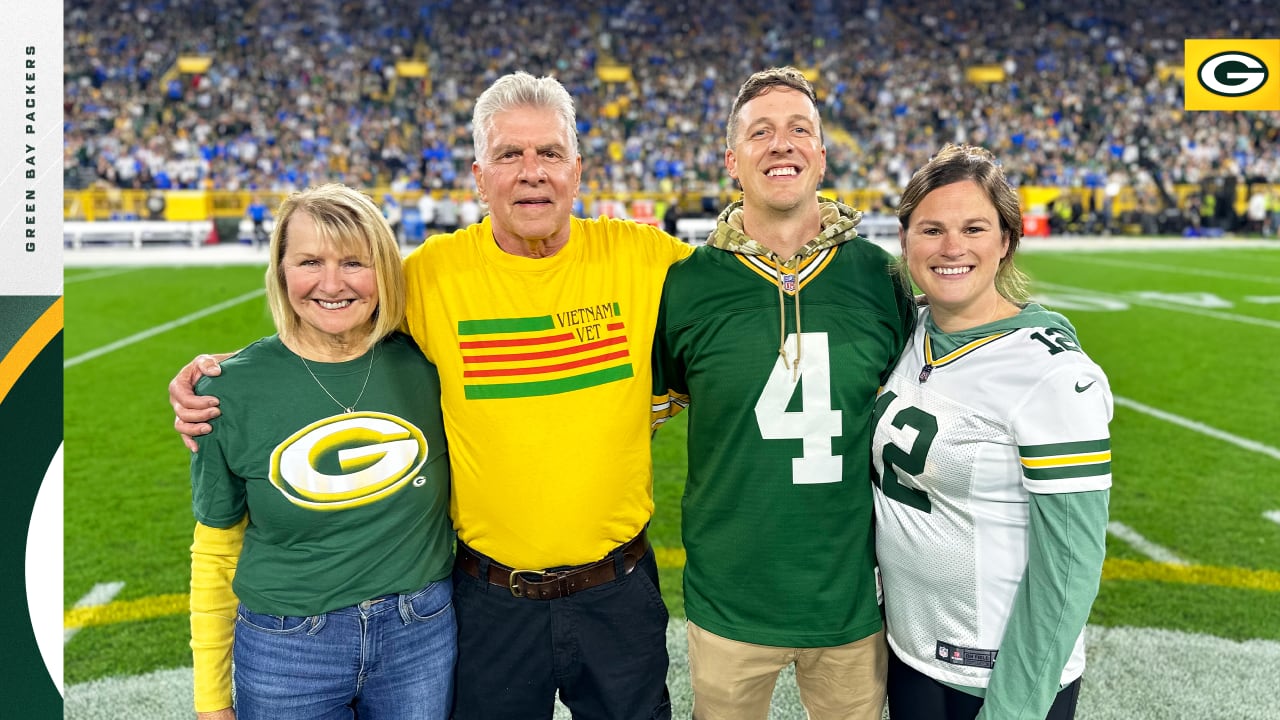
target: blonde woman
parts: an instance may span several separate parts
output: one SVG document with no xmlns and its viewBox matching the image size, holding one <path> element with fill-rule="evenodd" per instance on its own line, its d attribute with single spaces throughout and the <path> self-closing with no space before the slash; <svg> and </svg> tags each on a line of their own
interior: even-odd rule
<svg viewBox="0 0 1280 720">
<path fill-rule="evenodd" d="M 219 397 L 221 410 L 191 463 L 193 510 L 197 521 L 192 549 L 191 624 L 195 671 L 195 707 L 201 720 L 324 719 L 400 720 L 448 717 L 457 649 L 451 578 L 453 533 L 447 515 L 450 472 L 440 409 L 438 373 L 409 338 L 395 332 L 404 316 L 404 278 L 398 245 L 378 207 L 364 194 L 333 183 L 290 195 L 277 210 L 265 283 L 277 333 L 253 343 L 222 364 L 219 376 L 202 378 L 196 390 Z"/>
</svg>

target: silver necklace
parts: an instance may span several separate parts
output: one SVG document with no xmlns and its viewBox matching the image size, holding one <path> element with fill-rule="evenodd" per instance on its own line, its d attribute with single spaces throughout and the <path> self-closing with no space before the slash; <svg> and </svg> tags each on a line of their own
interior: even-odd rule
<svg viewBox="0 0 1280 720">
<path fill-rule="evenodd" d="M 371 371 L 376 357 L 377 346 L 375 345 L 371 353 L 371 357 L 365 380 L 362 386 L 359 394 L 349 407 L 337 400 L 319 380 L 309 366 L 306 360 L 300 355 L 298 356 L 313 379 L 332 400 L 347 413 L 353 413 L 364 393 L 371 375 Z"/>
</svg>

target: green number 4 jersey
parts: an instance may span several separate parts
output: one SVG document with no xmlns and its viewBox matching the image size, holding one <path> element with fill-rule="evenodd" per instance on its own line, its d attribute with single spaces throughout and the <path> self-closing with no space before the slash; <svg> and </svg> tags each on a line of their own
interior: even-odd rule
<svg viewBox="0 0 1280 720">
<path fill-rule="evenodd" d="M 689 620 L 712 633 L 739 641 L 782 647 L 828 647 L 858 640 L 881 629 L 874 574 L 870 464 L 871 415 L 876 393 L 909 335 L 915 316 L 908 295 L 889 270 L 892 258 L 879 247 L 849 235 L 785 267 L 768 256 L 705 246 L 671 269 L 666 281 L 655 342 L 655 396 L 689 396 L 688 472 L 683 501 L 682 530 L 687 557 L 684 575 L 685 609 Z"/>
</svg>

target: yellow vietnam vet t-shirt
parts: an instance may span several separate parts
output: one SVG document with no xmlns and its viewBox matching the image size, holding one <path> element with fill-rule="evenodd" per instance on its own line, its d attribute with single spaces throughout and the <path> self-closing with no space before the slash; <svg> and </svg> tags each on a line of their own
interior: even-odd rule
<svg viewBox="0 0 1280 720">
<path fill-rule="evenodd" d="M 407 329 L 440 372 L 444 421 L 452 464 L 451 515 L 460 540 L 501 563 L 525 570 L 593 562 L 639 533 L 653 513 L 649 428 L 651 392 L 650 352 L 663 280 L 669 265 L 691 253 L 691 248 L 650 226 L 615 219 L 571 220 L 570 242 L 553 257 L 533 259 L 506 254 L 495 243 L 490 219 L 451 234 L 433 237 L 407 257 Z"/>
</svg>

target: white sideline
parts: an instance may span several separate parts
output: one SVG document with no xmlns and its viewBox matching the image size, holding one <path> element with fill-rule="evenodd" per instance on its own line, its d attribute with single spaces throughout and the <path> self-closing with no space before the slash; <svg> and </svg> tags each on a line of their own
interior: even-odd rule
<svg viewBox="0 0 1280 720">
<path fill-rule="evenodd" d="M 1123 540 L 1135 550 L 1145 555 L 1153 561 L 1177 565 L 1188 565 L 1186 561 L 1171 551 L 1150 541 L 1123 523 L 1116 521 L 1110 521 L 1107 526 L 1107 532 Z"/>
<path fill-rule="evenodd" d="M 64 285 L 95 280 L 127 273 L 139 269 L 136 267 L 117 267 L 119 268 L 106 269 L 95 272 L 88 273 L 69 278 L 64 278 Z"/>
<path fill-rule="evenodd" d="M 1112 397 L 1116 405 L 1129 408 L 1190 430 L 1203 435 L 1227 442 L 1241 448 L 1255 452 L 1280 460 L 1280 449 L 1226 432 L 1212 427 L 1141 403 L 1131 399 L 1119 396 Z"/>
<path fill-rule="evenodd" d="M 1181 720 L 1185 718 L 1230 718 L 1234 720 L 1275 720 L 1280 698 L 1273 671 L 1280 666 L 1280 642 L 1261 640 L 1237 642 L 1212 636 L 1159 629 L 1087 627 L 1088 663 L 1076 717 L 1092 720 Z M 100 679 L 67 687 L 63 720 L 115 720 L 123 716 L 162 720 L 191 720 L 192 670 L 178 667 L 137 676 Z M 677 619 L 670 623 L 667 636 L 671 660 L 668 684 L 672 696 L 674 716 L 688 718 L 691 710 L 684 621 Z M 770 720 L 797 720 L 804 717 L 791 673 L 784 673 L 775 690 Z M 555 720 L 568 720 L 569 714 L 564 707 L 557 704 Z"/>
</svg>

